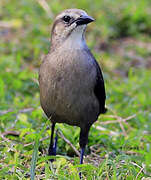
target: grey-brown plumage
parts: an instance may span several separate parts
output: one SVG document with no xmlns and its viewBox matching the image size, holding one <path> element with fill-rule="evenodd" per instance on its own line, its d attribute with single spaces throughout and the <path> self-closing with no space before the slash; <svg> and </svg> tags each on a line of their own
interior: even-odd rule
<svg viewBox="0 0 151 180">
<path fill-rule="evenodd" d="M 84 36 L 84 32 L 87 24 L 93 21 L 91 17 L 87 15 L 85 11 L 77 9 L 68 9 L 59 14 L 56 18 L 52 29 L 51 42 L 51 48 L 48 54 L 44 59 L 41 65 L 39 75 L 40 95 L 40 99 L 41 105 L 44 111 L 49 118 L 51 117 L 51 119 L 53 126 L 53 132 L 54 130 L 55 123 L 66 123 L 70 125 L 78 126 L 81 128 L 80 139 L 80 147 L 84 150 L 88 137 L 88 133 L 91 126 L 97 119 L 100 114 L 106 112 L 105 105 L 105 93 L 104 82 L 100 67 L 91 53 L 87 46 L 85 42 Z M 52 134 L 49 152 L 50 155 L 53 154 L 53 145 L 52 140 L 54 135 Z M 83 159 L 83 155 L 82 154 L 81 164 Z"/>
</svg>

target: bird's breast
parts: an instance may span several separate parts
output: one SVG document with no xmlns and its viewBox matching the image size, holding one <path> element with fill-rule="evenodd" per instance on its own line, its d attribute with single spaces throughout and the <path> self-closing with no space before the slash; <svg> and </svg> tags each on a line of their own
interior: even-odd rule
<svg viewBox="0 0 151 180">
<path fill-rule="evenodd" d="M 76 124 L 77 116 L 83 118 L 85 111 L 87 111 L 91 105 L 95 107 L 96 102 L 94 97 L 93 90 L 95 81 L 96 71 L 93 66 L 93 62 L 90 58 L 85 51 L 79 51 L 81 50 L 73 51 L 69 51 L 63 50 L 60 52 L 55 52 L 48 55 L 41 66 L 40 71 L 40 85 L 41 103 L 44 110 L 47 114 L 51 114 L 55 113 L 65 119 L 72 119 L 70 124 Z M 69 122 L 65 122 L 69 124 Z M 64 120 L 67 121 L 69 120 Z"/>
</svg>

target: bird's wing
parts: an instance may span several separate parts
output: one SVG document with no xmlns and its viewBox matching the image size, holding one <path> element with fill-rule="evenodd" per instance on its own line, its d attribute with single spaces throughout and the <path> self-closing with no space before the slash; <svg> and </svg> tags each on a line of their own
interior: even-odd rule
<svg viewBox="0 0 151 180">
<path fill-rule="evenodd" d="M 100 114 L 102 114 L 106 112 L 107 110 L 105 107 L 105 103 L 106 97 L 105 88 L 103 76 L 100 68 L 96 60 L 94 59 L 95 64 L 97 73 L 96 78 L 96 83 L 94 88 L 94 92 L 99 102 L 100 110 Z"/>
<path fill-rule="evenodd" d="M 97 98 L 99 102 L 99 114 L 103 114 L 108 110 L 105 107 L 105 103 L 106 97 L 105 88 L 103 76 L 101 70 L 101 69 L 98 63 L 89 49 L 87 49 L 87 52 L 92 59 L 94 63 L 94 65 L 96 69 L 96 80 L 94 88 L 94 93 Z"/>
</svg>

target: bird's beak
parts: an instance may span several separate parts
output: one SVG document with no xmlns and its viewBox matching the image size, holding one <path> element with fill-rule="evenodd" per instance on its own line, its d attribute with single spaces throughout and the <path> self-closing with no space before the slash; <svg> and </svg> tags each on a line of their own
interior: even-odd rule
<svg viewBox="0 0 151 180">
<path fill-rule="evenodd" d="M 82 25 L 90 23 L 94 21 L 94 17 L 93 19 L 92 17 L 87 15 L 84 15 L 75 20 L 76 24 L 78 25 Z"/>
</svg>

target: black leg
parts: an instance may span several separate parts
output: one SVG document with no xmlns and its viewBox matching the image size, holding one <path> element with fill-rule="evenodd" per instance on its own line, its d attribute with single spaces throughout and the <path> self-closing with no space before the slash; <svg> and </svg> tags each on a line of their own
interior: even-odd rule
<svg viewBox="0 0 151 180">
<path fill-rule="evenodd" d="M 81 148 L 80 163 L 81 164 L 83 164 L 83 159 L 85 148 Z M 79 174 L 80 179 L 82 179 L 82 173 L 80 171 Z"/>
<path fill-rule="evenodd" d="M 53 146 L 55 153 L 56 156 L 57 145 L 58 137 L 58 133 L 57 135 L 58 131 L 57 129 L 56 132 L 55 141 Z"/>
<path fill-rule="evenodd" d="M 79 142 L 81 150 L 80 160 L 80 164 L 83 164 L 83 159 L 86 143 L 87 145 L 88 139 L 88 135 L 90 127 L 89 125 L 88 127 L 87 127 L 84 129 L 81 128 L 80 137 Z M 81 180 L 82 176 L 82 175 L 80 171 L 79 176 Z"/>
<path fill-rule="evenodd" d="M 57 137 L 55 138 L 55 142 L 53 145 L 53 138 L 55 126 L 55 123 L 52 123 L 51 132 L 51 136 L 50 143 L 48 151 L 48 155 L 52 156 L 50 155 L 56 155 L 56 151 L 57 141 Z"/>
<path fill-rule="evenodd" d="M 81 153 L 80 160 L 80 164 L 83 164 L 83 159 L 85 148 L 81 148 Z"/>
</svg>

